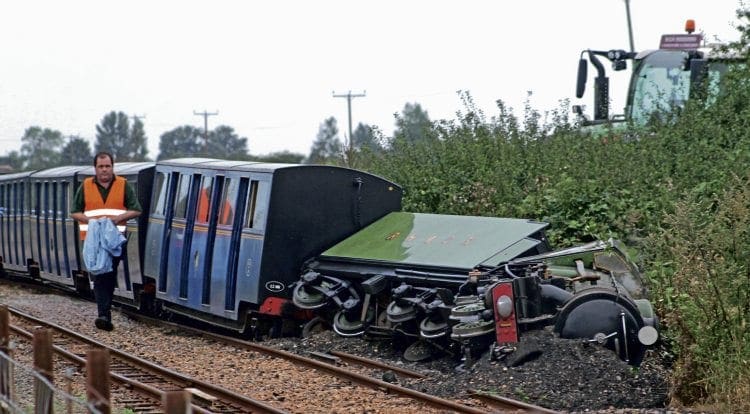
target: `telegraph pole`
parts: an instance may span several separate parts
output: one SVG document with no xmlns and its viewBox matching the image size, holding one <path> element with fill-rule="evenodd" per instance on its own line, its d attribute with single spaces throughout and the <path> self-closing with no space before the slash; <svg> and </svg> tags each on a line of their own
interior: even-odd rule
<svg viewBox="0 0 750 414">
<path fill-rule="evenodd" d="M 208 113 L 205 109 L 202 113 L 194 111 L 194 115 L 201 116 L 205 117 L 204 118 L 204 148 L 207 149 L 208 147 L 208 132 L 207 121 L 209 116 L 219 115 L 218 114 L 218 109 L 216 112 L 210 113 Z"/>
<path fill-rule="evenodd" d="M 350 91 L 346 94 L 341 94 L 337 95 L 334 90 L 333 97 L 338 98 L 347 98 L 348 112 L 349 139 L 349 149 L 350 153 L 353 152 L 353 134 L 352 129 L 351 102 L 352 98 L 359 97 L 364 97 L 366 92 L 364 91 L 360 94 L 354 94 Z"/>
<path fill-rule="evenodd" d="M 632 27 L 630 9 L 629 4 L 630 0 L 623 0 L 625 1 L 626 11 L 627 20 L 629 36 L 630 50 L 631 52 L 635 52 Z"/>
<path fill-rule="evenodd" d="M 144 115 L 134 115 L 130 117 L 133 121 L 134 122 L 137 120 L 143 119 L 147 118 L 146 117 L 145 113 Z"/>
</svg>

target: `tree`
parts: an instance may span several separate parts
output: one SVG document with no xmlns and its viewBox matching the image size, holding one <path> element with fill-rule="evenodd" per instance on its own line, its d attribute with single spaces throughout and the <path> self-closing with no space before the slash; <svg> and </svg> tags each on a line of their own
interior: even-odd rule
<svg viewBox="0 0 750 414">
<path fill-rule="evenodd" d="M 93 157 L 90 144 L 88 141 L 78 136 L 70 136 L 67 143 L 62 150 L 60 158 L 61 165 L 87 165 L 91 162 Z"/>
<path fill-rule="evenodd" d="M 36 126 L 32 126 L 26 130 L 22 139 L 21 156 L 24 160 L 24 168 L 33 170 L 52 167 L 60 165 L 60 154 L 57 149 L 63 145 L 64 141 L 62 133 L 58 131 Z"/>
<path fill-rule="evenodd" d="M 254 157 L 255 160 L 263 162 L 274 163 L 282 163 L 299 164 L 305 159 L 305 155 L 300 153 L 294 153 L 286 150 L 284 151 L 271 153 L 264 155 Z"/>
<path fill-rule="evenodd" d="M 134 122 L 130 131 L 130 139 L 134 153 L 132 157 L 131 161 L 144 161 L 148 160 L 147 136 L 146 135 L 143 122 L 138 118 L 136 117 Z"/>
<path fill-rule="evenodd" d="M 0 156 L 0 166 L 10 167 L 10 171 L 6 171 L 2 173 L 5 173 L 15 171 L 19 171 L 23 169 L 23 160 L 19 152 L 14 150 L 9 152 L 6 156 Z"/>
<path fill-rule="evenodd" d="M 222 125 L 209 132 L 208 137 L 208 146 L 207 150 L 203 152 L 206 156 L 214 158 L 236 160 L 244 160 L 248 159 L 247 138 L 238 136 L 231 127 Z"/>
<path fill-rule="evenodd" d="M 307 162 L 315 164 L 324 164 L 341 159 L 342 151 L 342 143 L 338 136 L 338 129 L 335 117 L 330 117 L 321 124 L 316 139 L 313 143 Z"/>
<path fill-rule="evenodd" d="M 382 150 L 382 147 L 376 138 L 372 127 L 363 123 L 359 123 L 357 127 L 353 132 L 352 140 L 354 148 L 357 150 L 363 150 L 378 151 Z"/>
<path fill-rule="evenodd" d="M 106 151 L 111 152 L 115 157 L 117 161 L 145 161 L 148 152 L 147 145 L 147 139 L 143 127 L 143 123 L 137 118 L 131 130 L 127 115 L 122 112 L 115 112 L 113 111 L 104 116 L 100 124 L 96 126 L 97 136 L 95 147 L 95 152 Z"/>
<path fill-rule="evenodd" d="M 186 125 L 164 133 L 160 137 L 158 160 L 183 157 L 192 157 L 200 154 L 203 147 L 203 131 L 192 126 Z"/>
<path fill-rule="evenodd" d="M 401 114 L 395 114 L 396 120 L 396 129 L 394 132 L 394 138 L 402 138 L 411 143 L 419 141 L 428 138 L 429 131 L 431 126 L 431 122 L 427 112 L 423 110 L 420 104 L 416 103 L 406 103 Z"/>
</svg>

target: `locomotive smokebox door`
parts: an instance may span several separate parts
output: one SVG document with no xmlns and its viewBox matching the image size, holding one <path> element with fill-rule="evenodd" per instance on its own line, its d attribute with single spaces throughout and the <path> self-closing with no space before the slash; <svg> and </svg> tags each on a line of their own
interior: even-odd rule
<svg viewBox="0 0 750 414">
<path fill-rule="evenodd" d="M 514 343 L 518 342 L 518 333 L 516 321 L 515 304 L 512 281 L 497 283 L 492 289 L 492 304 L 494 313 L 496 340 L 498 344 L 507 343 Z"/>
</svg>

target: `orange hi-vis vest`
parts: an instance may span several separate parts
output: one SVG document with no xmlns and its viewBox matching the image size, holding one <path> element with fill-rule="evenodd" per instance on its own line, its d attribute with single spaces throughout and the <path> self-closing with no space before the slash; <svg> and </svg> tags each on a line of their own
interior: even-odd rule
<svg viewBox="0 0 750 414">
<path fill-rule="evenodd" d="M 209 212 L 210 196 L 204 187 L 199 194 L 198 206 L 196 216 L 196 222 L 205 224 L 209 222 Z M 233 217 L 231 208 L 228 202 L 224 202 L 223 207 L 218 220 L 219 224 L 230 225 Z"/>
<path fill-rule="evenodd" d="M 126 179 L 116 176 L 110 186 L 106 202 L 102 198 L 102 196 L 93 177 L 86 178 L 83 183 L 84 207 L 84 213 L 87 217 L 91 218 L 114 217 L 127 211 L 125 205 L 125 189 Z M 88 228 L 88 223 L 78 222 L 81 241 L 85 239 Z M 126 228 L 124 225 L 117 225 L 118 230 L 124 233 Z"/>
</svg>

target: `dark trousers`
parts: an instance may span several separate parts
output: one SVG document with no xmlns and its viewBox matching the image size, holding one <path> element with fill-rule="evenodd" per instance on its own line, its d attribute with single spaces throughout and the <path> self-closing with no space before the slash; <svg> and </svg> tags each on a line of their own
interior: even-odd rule
<svg viewBox="0 0 750 414">
<path fill-rule="evenodd" d="M 94 276 L 94 294 L 97 305 L 98 316 L 111 322 L 111 307 L 115 289 L 117 282 L 117 269 L 121 259 L 118 257 L 112 259 L 112 271 Z"/>
</svg>

